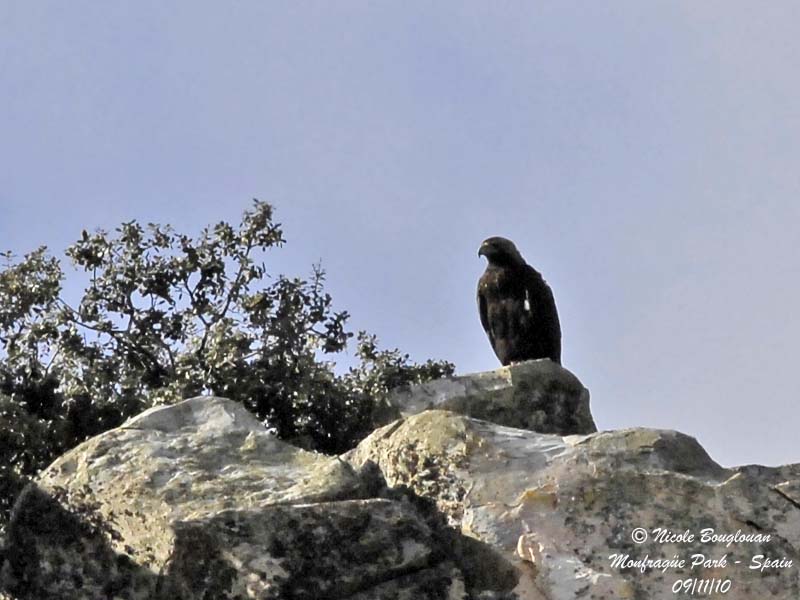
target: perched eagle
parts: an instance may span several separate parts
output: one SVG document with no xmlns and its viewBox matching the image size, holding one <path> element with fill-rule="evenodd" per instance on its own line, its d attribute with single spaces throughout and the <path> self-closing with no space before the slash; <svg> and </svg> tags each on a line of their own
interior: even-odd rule
<svg viewBox="0 0 800 600">
<path fill-rule="evenodd" d="M 488 265 L 478 283 L 477 297 L 481 322 L 496 355 L 503 365 L 531 359 L 548 358 L 560 365 L 561 356 L 561 331 L 554 298 L 551 290 L 539 272 L 527 264 L 512 241 L 501 237 L 490 237 L 481 244 L 477 255 L 487 257 Z"/>
</svg>

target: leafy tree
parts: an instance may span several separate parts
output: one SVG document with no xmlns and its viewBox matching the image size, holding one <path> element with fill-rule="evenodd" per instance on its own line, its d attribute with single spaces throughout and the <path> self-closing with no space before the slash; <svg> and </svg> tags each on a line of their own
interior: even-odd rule
<svg viewBox="0 0 800 600">
<path fill-rule="evenodd" d="M 65 252 L 87 284 L 77 304 L 64 298 L 62 263 L 41 247 L 19 260 L 5 252 L 5 269 L 0 272 L 0 522 L 23 482 L 59 455 L 88 437 L 116 426 L 145 408 L 203 394 L 223 396 L 243 403 L 282 438 L 322 452 L 337 453 L 350 448 L 372 429 L 375 409 L 392 387 L 451 374 L 454 365 L 439 360 L 417 365 L 397 350 L 379 350 L 375 336 L 359 333 L 356 352 L 361 364 L 338 376 L 330 357 L 344 351 L 352 334 L 345 328 L 349 313 L 334 310 L 331 296 L 324 291 L 324 271 L 316 265 L 307 279 L 268 274 L 264 261 L 271 250 L 284 244 L 283 234 L 270 205 L 256 200 L 237 228 L 223 222 L 203 230 L 195 240 L 166 226 L 125 222 L 111 235 L 103 231 L 84 233 Z"/>
</svg>

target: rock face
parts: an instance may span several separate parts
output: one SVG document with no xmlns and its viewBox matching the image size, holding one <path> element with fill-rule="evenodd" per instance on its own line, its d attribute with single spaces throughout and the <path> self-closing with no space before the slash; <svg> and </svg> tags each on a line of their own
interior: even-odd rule
<svg viewBox="0 0 800 600">
<path fill-rule="evenodd" d="M 514 364 L 493 371 L 437 380 L 397 391 L 390 398 L 390 403 L 399 410 L 402 416 L 409 416 L 431 409 L 442 409 L 503 425 L 527 429 L 543 433 L 556 433 L 562 435 L 593 433 L 597 431 L 589 406 L 589 392 L 572 373 L 547 358 Z"/>
<path fill-rule="evenodd" d="M 727 470 L 714 463 L 694 439 L 672 431 L 632 429 L 579 436 L 545 435 L 501 426 L 440 411 L 429 411 L 377 430 L 346 456 L 355 467 L 374 460 L 391 485 L 406 485 L 420 495 L 435 499 L 439 508 L 461 532 L 489 544 L 498 554 L 515 562 L 519 578 L 514 590 L 520 598 L 556 600 L 638 598 L 651 600 L 674 598 L 673 586 L 682 590 L 686 580 L 731 581 L 726 597 L 747 600 L 758 598 L 800 599 L 797 567 L 800 549 L 800 464 L 781 468 L 747 467 Z M 645 573 L 613 562 L 616 557 L 626 565 L 639 559 L 668 559 L 685 558 L 684 567 L 646 569 Z M 749 568 L 756 555 L 794 561 L 792 566 L 761 571 Z M 716 535 L 745 535 L 748 541 L 702 543 L 703 530 L 713 530 Z M 718 562 L 692 566 L 693 554 Z M 660 541 L 658 527 L 684 536 L 667 535 Z M 695 536 L 689 541 L 686 530 Z"/>
<path fill-rule="evenodd" d="M 221 398 L 191 398 L 175 406 L 155 408 L 77 447 L 54 462 L 18 499 L 8 528 L 7 559 L 2 569 L 2 588 L 19 598 L 42 600 L 119 598 L 164 600 L 377 598 L 458 598 L 467 585 L 450 552 L 459 537 L 438 521 L 434 509 L 417 506 L 405 496 L 388 491 L 373 464 L 359 471 L 341 459 L 304 451 L 277 440 L 239 404 Z"/>
<path fill-rule="evenodd" d="M 375 431 L 355 449 L 338 458 L 309 453 L 275 439 L 241 405 L 219 398 L 199 398 L 145 412 L 117 429 L 93 438 L 56 460 L 20 498 L 12 515 L 0 583 L 11 599 L 332 599 L 639 600 L 718 595 L 739 600 L 800 598 L 800 466 L 721 468 L 694 439 L 673 431 L 634 429 L 566 436 L 530 430 L 534 425 L 558 431 L 594 430 L 585 391 L 572 375 L 545 360 L 413 389 L 395 397 L 409 415 Z M 474 411 L 503 420 L 505 425 L 475 418 Z M 448 410 L 422 410 L 432 404 L 459 409 L 471 416 Z"/>
</svg>

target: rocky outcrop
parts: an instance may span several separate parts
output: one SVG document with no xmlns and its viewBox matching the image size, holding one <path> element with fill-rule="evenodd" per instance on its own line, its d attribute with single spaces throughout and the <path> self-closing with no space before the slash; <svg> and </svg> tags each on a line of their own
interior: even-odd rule
<svg viewBox="0 0 800 600">
<path fill-rule="evenodd" d="M 401 416 L 409 416 L 431 409 L 442 409 L 504 425 L 546 433 L 556 433 L 562 435 L 593 433 L 597 430 L 590 411 L 588 391 L 572 373 L 548 359 L 540 359 L 516 364 L 487 372 L 441 379 L 395 391 L 390 397 L 390 404 L 398 409 Z"/>
<path fill-rule="evenodd" d="M 223 399 L 205 397 L 147 411 L 122 426 L 91 439 L 55 461 L 17 501 L 8 530 L 7 557 L 1 576 L 4 589 L 20 598 L 42 600 L 119 598 L 169 600 L 219 599 L 460 598 L 460 592 L 475 587 L 464 578 L 451 551 L 460 536 L 449 530 L 434 511 L 409 495 L 388 491 L 373 464 L 357 470 L 341 459 L 304 451 L 275 439 L 242 405 Z"/>
<path fill-rule="evenodd" d="M 781 468 L 747 467 L 725 470 L 715 463 L 693 438 L 669 430 L 635 429 L 562 437 L 508 428 L 442 411 L 429 411 L 378 429 L 346 457 L 356 467 L 373 460 L 391 485 L 403 485 L 433 500 L 459 531 L 491 546 L 501 556 L 515 562 L 519 579 L 513 591 L 521 598 L 553 600 L 639 598 L 653 600 L 672 598 L 689 581 L 711 581 L 707 587 L 731 585 L 725 597 L 746 600 L 765 597 L 787 599 L 800 598 L 797 564 L 800 557 L 800 464 Z M 644 559 L 667 560 L 683 557 L 684 566 L 652 567 L 641 572 L 635 563 Z M 785 561 L 783 568 L 751 569 L 753 556 Z M 703 544 L 702 537 L 712 532 L 727 539 Z M 704 564 L 691 564 L 703 555 Z"/>
<path fill-rule="evenodd" d="M 273 438 L 241 405 L 219 398 L 199 398 L 151 410 L 59 457 L 20 498 L 13 511 L 0 581 L 8 594 L 20 599 L 339 599 L 343 600 L 408 599 L 556 600 L 667 599 L 680 595 L 721 595 L 738 600 L 800 598 L 800 466 L 721 468 L 694 439 L 673 431 L 634 429 L 594 433 L 585 390 L 573 376 L 546 360 L 408 390 L 393 399 L 408 415 L 374 431 L 357 448 L 338 458 L 309 453 Z M 476 411 L 506 424 L 475 418 Z M 531 430 L 541 426 L 558 434 Z M 453 410 L 424 410 L 432 405 Z"/>
</svg>

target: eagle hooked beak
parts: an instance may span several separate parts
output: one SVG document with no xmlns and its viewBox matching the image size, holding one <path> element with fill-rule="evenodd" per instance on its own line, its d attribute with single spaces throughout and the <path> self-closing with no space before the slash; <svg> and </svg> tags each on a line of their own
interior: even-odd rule
<svg viewBox="0 0 800 600">
<path fill-rule="evenodd" d="M 484 243 L 479 248 L 478 253 L 478 257 L 485 256 L 487 255 L 488 245 Z"/>
</svg>

